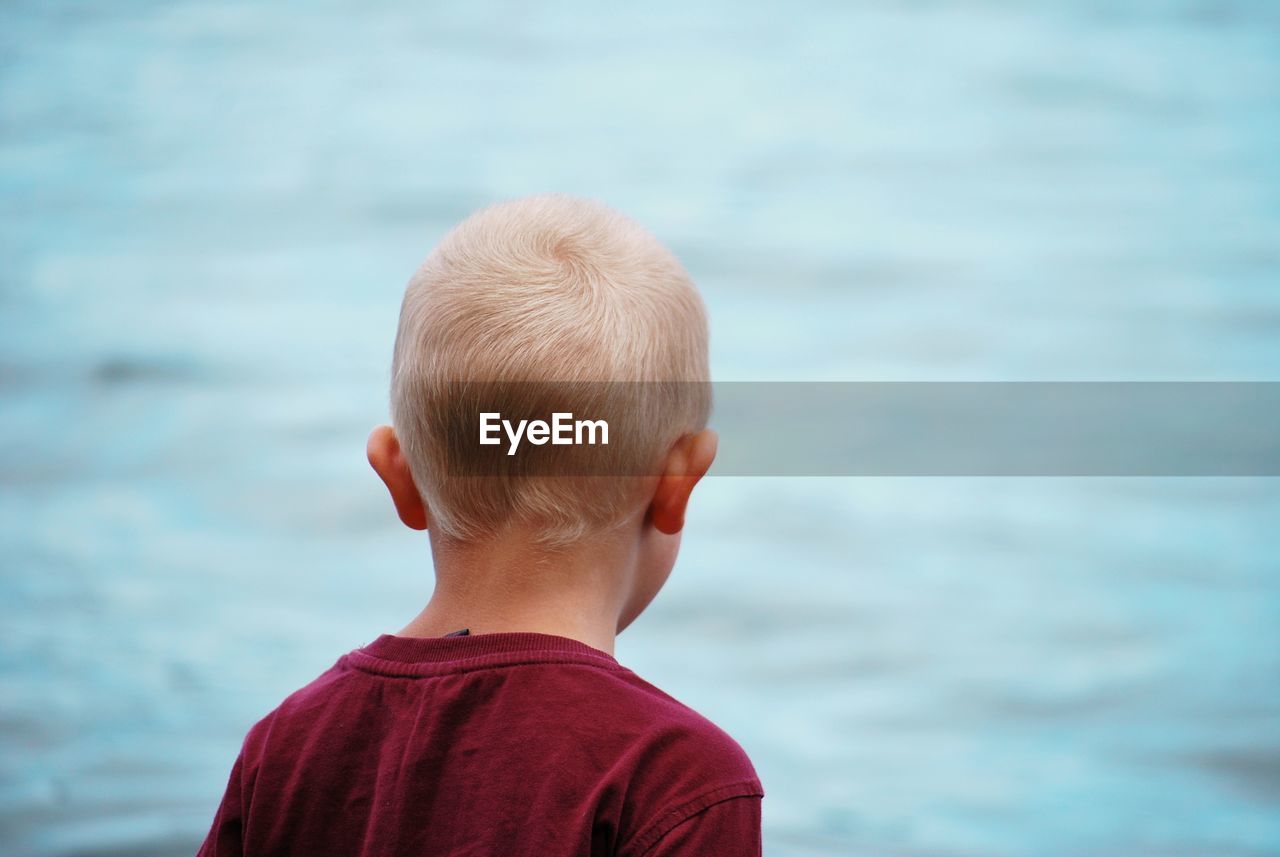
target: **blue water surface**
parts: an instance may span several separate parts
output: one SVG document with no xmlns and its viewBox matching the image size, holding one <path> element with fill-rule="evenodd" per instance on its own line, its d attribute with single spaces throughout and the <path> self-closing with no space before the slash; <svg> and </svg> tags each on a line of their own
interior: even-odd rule
<svg viewBox="0 0 1280 857">
<path fill-rule="evenodd" d="M 204 835 L 246 727 L 345 651 L 404 625 L 431 593 L 426 541 L 400 527 L 362 456 L 367 430 L 386 418 L 386 369 L 404 280 L 448 227 L 480 204 L 552 189 L 599 197 L 631 213 L 673 246 L 703 288 L 712 317 L 714 374 L 724 380 L 1280 380 L 1280 7 L 1268 0 L 871 0 L 859 3 L 650 2 L 646 4 L 13 0 L 0 13 L 0 853 L 14 857 L 190 854 Z M 619 659 L 723 725 L 751 754 L 764 782 L 767 855 L 1256 855 L 1280 853 L 1280 481 L 1263 479 L 716 479 L 699 488 L 677 573 L 648 614 L 619 640 Z"/>
</svg>

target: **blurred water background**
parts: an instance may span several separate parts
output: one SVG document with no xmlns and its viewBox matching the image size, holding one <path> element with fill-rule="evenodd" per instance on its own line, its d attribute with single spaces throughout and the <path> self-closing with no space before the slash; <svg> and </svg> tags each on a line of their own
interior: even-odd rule
<svg viewBox="0 0 1280 857">
<path fill-rule="evenodd" d="M 400 527 L 362 456 L 367 429 L 386 418 L 387 371 L 400 292 L 407 277 L 447 228 L 475 207 L 509 196 L 554 189 L 599 197 L 635 215 L 675 248 L 703 287 L 712 316 L 714 373 L 723 380 L 1280 380 L 1280 6 L 1268 0 L 1000 0 L 592 5 L 499 3 L 9 2 L 0 16 L 0 851 L 11 857 L 189 854 L 204 835 L 246 727 L 345 651 L 401 626 L 430 595 L 426 541 Z M 665 594 L 619 642 L 619 659 L 722 724 L 753 756 L 764 782 L 767 855 L 1280 854 L 1280 481 L 1263 479 L 718 479 L 699 489 L 680 565 Z"/>
</svg>

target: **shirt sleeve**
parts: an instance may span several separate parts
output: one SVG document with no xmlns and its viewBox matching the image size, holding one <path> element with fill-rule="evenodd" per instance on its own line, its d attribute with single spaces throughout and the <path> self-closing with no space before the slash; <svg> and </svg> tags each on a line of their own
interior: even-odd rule
<svg viewBox="0 0 1280 857">
<path fill-rule="evenodd" d="M 215 816 L 210 830 L 196 857 L 240 857 L 243 853 L 243 813 L 242 786 L 243 754 L 237 758 L 232 770 L 224 796 Z"/>
<path fill-rule="evenodd" d="M 709 792 L 669 813 L 642 834 L 633 853 L 640 857 L 754 857 L 762 855 L 761 818 L 761 794 L 758 789 L 746 789 L 739 785 L 722 788 Z"/>
</svg>

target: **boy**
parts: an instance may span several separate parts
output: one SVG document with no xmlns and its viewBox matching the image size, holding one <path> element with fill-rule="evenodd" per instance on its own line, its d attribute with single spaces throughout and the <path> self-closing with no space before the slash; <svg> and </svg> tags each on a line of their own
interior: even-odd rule
<svg viewBox="0 0 1280 857">
<path fill-rule="evenodd" d="M 706 318 L 699 295 L 677 260 L 639 225 L 599 203 L 550 194 L 499 204 L 473 215 L 450 233 L 410 281 L 403 302 L 392 370 L 392 422 L 373 430 L 366 453 L 406 526 L 429 531 L 437 584 L 428 604 L 405 628 L 350 653 L 250 729 L 201 855 L 494 855 L 655 857 L 759 854 L 761 785 L 748 758 L 728 734 L 623 667 L 612 657 L 615 637 L 639 615 L 662 587 L 675 562 L 689 494 L 713 462 L 717 439 L 705 426 L 709 409 Z M 543 406 L 607 414 L 607 432 L 567 451 L 530 421 L 518 433 L 511 428 Z"/>
</svg>

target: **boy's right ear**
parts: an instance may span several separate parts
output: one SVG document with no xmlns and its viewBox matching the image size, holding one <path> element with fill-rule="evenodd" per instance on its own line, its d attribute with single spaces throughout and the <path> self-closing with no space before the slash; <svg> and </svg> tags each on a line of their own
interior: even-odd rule
<svg viewBox="0 0 1280 857">
<path fill-rule="evenodd" d="M 407 526 L 416 530 L 428 529 L 428 516 L 427 509 L 415 484 L 410 468 L 402 453 L 398 439 L 392 426 L 382 425 L 375 428 L 370 434 L 367 445 L 367 456 L 370 464 L 387 487 L 401 521 Z"/>
</svg>

